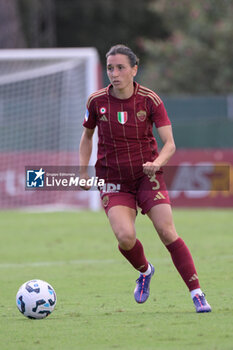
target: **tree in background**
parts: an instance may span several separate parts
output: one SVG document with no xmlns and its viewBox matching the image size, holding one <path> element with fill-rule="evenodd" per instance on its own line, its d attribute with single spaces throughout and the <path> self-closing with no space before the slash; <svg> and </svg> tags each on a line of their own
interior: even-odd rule
<svg viewBox="0 0 233 350">
<path fill-rule="evenodd" d="M 97 47 L 104 65 L 105 63 L 105 54 L 109 47 L 117 43 L 123 43 L 130 46 L 138 54 L 142 56 L 144 52 L 142 44 L 145 38 L 155 39 L 167 37 L 168 32 L 164 26 L 161 16 L 149 6 L 154 2 L 150 0 L 67 0 L 56 0 L 56 16 L 57 44 L 61 47 L 73 47 L 92 46 Z"/>
<path fill-rule="evenodd" d="M 161 93 L 208 93 L 225 94 L 233 92 L 233 47 L 232 43 L 233 33 L 233 0 L 90 0 L 0 0 L 0 48 L 39 47 L 80 47 L 93 46 L 98 49 L 103 64 L 105 64 L 105 54 L 111 45 L 118 43 L 123 43 L 131 47 L 141 59 L 139 74 L 140 81 L 144 84 Z"/>
<path fill-rule="evenodd" d="M 232 42 L 233 36 L 233 1 L 229 0 L 158 0 L 154 2 L 154 11 L 162 17 L 165 23 L 166 28 L 171 34 L 166 40 L 150 39 L 144 41 L 147 58 L 144 71 L 144 83 L 157 91 L 164 93 L 233 93 L 233 46 Z"/>
<path fill-rule="evenodd" d="M 28 47 L 33 48 L 43 47 L 42 48 L 48 47 L 52 47 L 56 46 L 56 39 L 55 16 L 56 7 L 55 4 L 55 0 L 17 0 L 20 11 L 21 16 L 20 16 L 23 28 L 24 33 Z"/>
<path fill-rule="evenodd" d="M 22 29 L 17 0 L 12 0 L 8 1 L 4 0 L 0 0 L 0 48 L 16 48 L 25 47 L 26 43 Z"/>
</svg>

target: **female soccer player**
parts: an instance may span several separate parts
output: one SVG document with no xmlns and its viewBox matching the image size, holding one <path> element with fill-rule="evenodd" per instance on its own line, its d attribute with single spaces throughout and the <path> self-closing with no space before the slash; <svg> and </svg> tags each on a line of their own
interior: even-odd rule
<svg viewBox="0 0 233 350">
<path fill-rule="evenodd" d="M 197 312 L 210 312 L 211 308 L 201 290 L 198 277 L 190 251 L 183 240 L 178 235 L 174 225 L 169 197 L 164 181 L 162 168 L 174 154 L 175 148 L 171 124 L 162 101 L 158 95 L 151 90 L 138 84 L 134 79 L 137 73 L 139 61 L 131 49 L 123 45 L 117 45 L 112 47 L 106 55 L 107 61 L 107 73 L 110 81 L 110 85 L 92 94 L 89 98 L 87 104 L 87 110 L 83 124 L 84 128 L 80 144 L 80 177 L 88 179 L 87 169 L 92 151 L 92 138 L 96 125 L 98 129 L 98 158 L 96 164 L 96 174 L 99 178 L 104 179 L 106 184 L 100 191 L 102 203 L 113 231 L 118 241 L 121 254 L 140 272 L 134 292 L 135 302 L 144 303 L 149 296 L 149 289 L 151 278 L 154 273 L 154 267 L 146 258 L 142 244 L 136 237 L 135 222 L 138 207 L 150 218 L 162 242 L 170 253 L 173 263 L 189 289 Z M 152 131 L 153 124 L 154 124 L 163 143 L 160 153 L 158 153 L 157 144 Z M 84 189 L 88 189 L 87 185 Z"/>
</svg>

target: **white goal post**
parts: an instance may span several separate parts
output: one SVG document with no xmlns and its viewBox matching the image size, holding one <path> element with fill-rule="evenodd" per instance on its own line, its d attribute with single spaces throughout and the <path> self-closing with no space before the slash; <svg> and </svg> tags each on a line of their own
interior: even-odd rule
<svg viewBox="0 0 233 350">
<path fill-rule="evenodd" d="M 39 191 L 35 190 L 29 191 L 25 190 L 26 177 L 25 167 L 60 166 L 78 166 L 78 151 L 81 134 L 83 129 L 82 124 L 85 113 L 87 99 L 90 94 L 100 88 L 100 65 L 98 53 L 95 48 L 70 48 L 68 49 L 14 49 L 0 50 L 0 209 L 8 209 L 25 208 L 47 210 L 57 210 L 77 208 L 88 208 L 96 210 L 100 208 L 99 195 L 97 191 Z M 93 150 L 90 164 L 94 166 L 97 150 L 95 132 Z"/>
</svg>

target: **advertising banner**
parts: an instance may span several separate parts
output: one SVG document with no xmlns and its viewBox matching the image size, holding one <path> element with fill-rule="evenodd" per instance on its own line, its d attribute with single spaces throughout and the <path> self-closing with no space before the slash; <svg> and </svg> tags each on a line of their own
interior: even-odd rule
<svg viewBox="0 0 233 350">
<path fill-rule="evenodd" d="M 15 209 L 19 208 L 48 210 L 79 209 L 93 208 L 92 202 L 98 200 L 99 195 L 98 190 L 103 185 L 109 189 L 112 185 L 118 192 L 120 184 L 103 184 L 101 179 L 95 178 L 94 167 L 90 167 L 90 179 L 87 185 L 92 187 L 90 191 L 82 191 L 83 180 L 79 178 L 77 152 L 53 152 L 49 151 L 39 152 L 1 152 L 0 157 L 0 209 Z M 189 150 L 177 150 L 171 161 L 163 169 L 164 177 L 173 207 L 233 207 L 233 150 L 212 149 L 208 150 Z"/>
<path fill-rule="evenodd" d="M 185 150 L 177 150 L 166 168 L 167 174 L 164 175 L 170 191 L 169 194 L 173 206 L 188 207 L 233 207 L 233 150 L 208 149 L 202 150 L 197 150 L 187 149 Z M 169 168 L 173 168 L 172 175 L 169 179 Z"/>
</svg>

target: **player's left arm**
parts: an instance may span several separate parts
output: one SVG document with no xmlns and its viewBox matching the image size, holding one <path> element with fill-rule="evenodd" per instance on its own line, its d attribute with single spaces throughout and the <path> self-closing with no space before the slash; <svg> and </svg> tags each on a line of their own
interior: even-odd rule
<svg viewBox="0 0 233 350">
<path fill-rule="evenodd" d="M 173 136 L 172 128 L 171 125 L 168 125 L 157 128 L 158 133 L 163 143 L 163 146 L 160 152 L 158 157 L 152 162 L 147 162 L 143 164 L 143 169 L 144 173 L 150 176 L 153 176 L 161 167 L 165 165 L 175 152 L 176 148 Z"/>
</svg>

